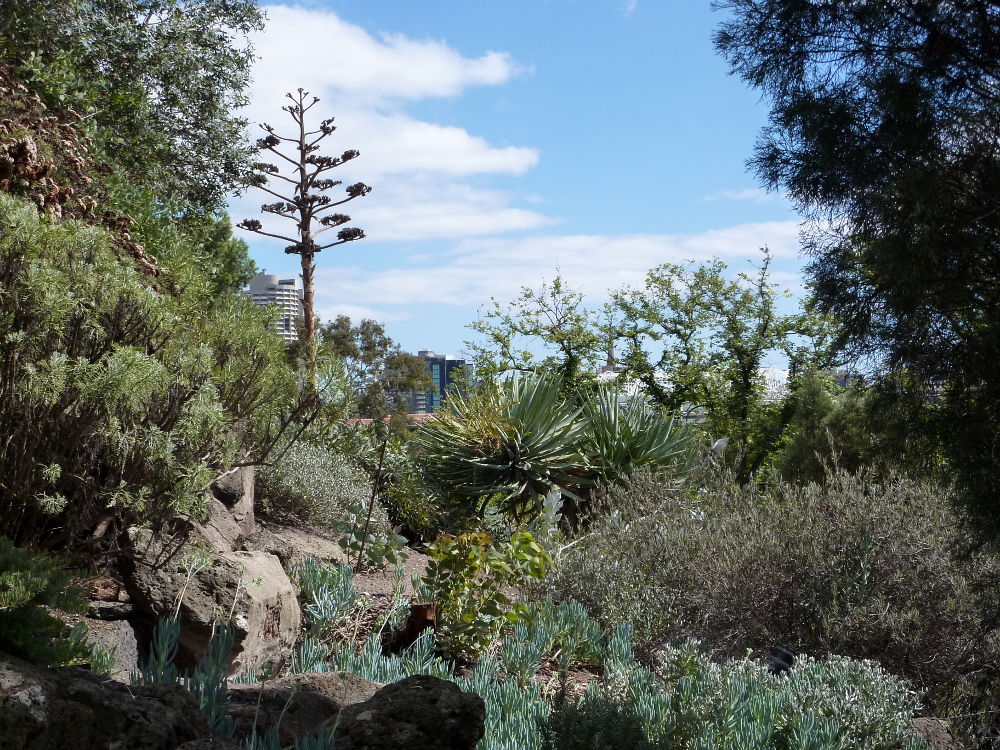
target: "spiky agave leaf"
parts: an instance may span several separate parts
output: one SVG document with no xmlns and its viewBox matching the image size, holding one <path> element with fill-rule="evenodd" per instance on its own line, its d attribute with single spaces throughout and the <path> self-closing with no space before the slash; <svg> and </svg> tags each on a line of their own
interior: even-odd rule
<svg viewBox="0 0 1000 750">
<path fill-rule="evenodd" d="M 670 470 L 677 475 L 689 469 L 695 457 L 695 440 L 690 431 L 675 419 L 667 416 L 641 399 L 634 397 L 621 404 L 618 393 L 607 384 L 600 384 L 582 400 L 582 412 L 586 425 L 592 462 L 602 481 L 609 483 L 619 483 L 630 471 L 644 467 Z"/>
<path fill-rule="evenodd" d="M 418 439 L 435 474 L 454 493 L 470 499 L 482 508 L 490 497 L 497 497 L 500 509 L 521 521 L 537 512 L 542 497 L 554 487 L 578 486 L 586 481 L 589 461 L 582 449 L 585 435 L 584 426 L 579 419 L 581 408 L 562 397 L 560 379 L 533 374 L 509 379 L 472 396 L 452 395 L 447 408 L 422 427 Z"/>
</svg>

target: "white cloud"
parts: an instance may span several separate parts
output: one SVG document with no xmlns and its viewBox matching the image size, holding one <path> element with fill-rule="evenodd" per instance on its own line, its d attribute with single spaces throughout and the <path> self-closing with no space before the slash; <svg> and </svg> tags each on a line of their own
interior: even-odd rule
<svg viewBox="0 0 1000 750">
<path fill-rule="evenodd" d="M 380 176 L 437 173 L 458 177 L 479 174 L 523 174 L 538 163 L 539 152 L 532 148 L 511 146 L 497 147 L 459 127 L 439 125 L 420 121 L 401 113 L 383 114 L 373 110 L 351 109 L 337 111 L 337 132 L 327 141 L 332 151 L 354 147 L 361 152 L 361 157 L 351 165 L 355 171 L 374 181 Z"/>
<path fill-rule="evenodd" d="M 432 178 L 409 178 L 387 182 L 385 188 L 363 200 L 350 205 L 353 222 L 362 227 L 373 241 L 399 241 L 472 237 L 535 229 L 555 223 L 553 219 L 533 211 L 511 207 L 512 196 L 505 192 L 475 187 L 462 183 Z"/>
<path fill-rule="evenodd" d="M 264 64 L 257 66 L 255 77 L 257 91 L 280 96 L 289 89 L 288 81 L 312 91 L 350 95 L 350 99 L 377 102 L 456 96 L 470 86 L 495 85 L 504 83 L 525 70 L 505 52 L 487 51 L 477 58 L 465 57 L 442 41 L 410 38 L 398 33 L 385 33 L 376 38 L 359 26 L 342 20 L 333 12 L 286 5 L 267 5 L 268 22 L 265 31 L 253 37 L 253 43 Z"/>
<path fill-rule="evenodd" d="M 634 13 L 638 7 L 638 0 L 625 0 L 624 5 L 624 13 L 627 18 L 631 18 Z"/>
<path fill-rule="evenodd" d="M 496 145 L 460 127 L 420 121 L 403 109 L 408 102 L 430 97 L 458 96 L 469 87 L 502 85 L 524 70 L 505 53 L 490 52 L 467 58 L 441 41 L 412 39 L 399 34 L 374 35 L 329 11 L 284 5 L 267 6 L 269 21 L 265 30 L 253 40 L 258 56 L 248 118 L 253 122 L 268 122 L 282 135 L 293 123 L 279 108 L 289 103 L 284 93 L 300 86 L 321 99 L 312 112 L 315 123 L 334 114 L 337 131 L 322 144 L 324 154 L 357 148 L 362 156 L 329 175 L 350 184 L 361 180 L 375 189 L 372 194 L 345 207 L 372 239 L 387 241 L 457 238 L 535 229 L 554 222 L 543 214 L 517 207 L 515 194 L 463 184 L 463 178 L 493 174 L 522 175 L 539 163 L 539 150 L 527 146 Z M 260 205 L 275 199 L 253 189 L 246 197 L 231 202 L 230 211 L 236 218 L 257 217 Z M 286 243 L 243 235 L 257 244 L 276 248 Z M 266 152 L 261 158 L 287 170 L 288 164 Z M 267 230 L 285 233 L 274 220 L 264 222 Z"/>
<path fill-rule="evenodd" d="M 738 268 L 759 261 L 758 249 L 766 244 L 777 261 L 787 261 L 797 257 L 798 225 L 795 221 L 753 223 L 688 235 L 599 235 L 535 236 L 512 239 L 490 238 L 461 240 L 434 265 L 367 272 L 354 268 L 317 268 L 317 284 L 328 290 L 332 298 L 351 303 L 385 305 L 444 304 L 475 308 L 495 297 L 503 301 L 515 297 L 521 286 L 537 287 L 543 279 L 551 279 L 559 272 L 573 288 L 582 291 L 591 303 L 607 299 L 608 291 L 629 284 L 641 284 L 647 270 L 665 262 L 701 261 L 717 256 Z M 791 282 L 791 276 L 781 280 Z"/>
<path fill-rule="evenodd" d="M 771 202 L 777 199 L 778 195 L 759 188 L 751 188 L 740 190 L 725 190 L 719 191 L 709 196 L 705 196 L 702 200 L 711 202 L 720 201 L 748 201 L 760 203 Z"/>
<path fill-rule="evenodd" d="M 411 317 L 408 313 L 374 308 L 370 306 L 339 303 L 333 299 L 331 294 L 321 287 L 317 289 L 315 301 L 316 308 L 320 311 L 321 320 L 332 320 L 340 315 L 344 315 L 355 321 L 363 319 L 371 319 L 383 323 L 406 320 Z"/>
</svg>

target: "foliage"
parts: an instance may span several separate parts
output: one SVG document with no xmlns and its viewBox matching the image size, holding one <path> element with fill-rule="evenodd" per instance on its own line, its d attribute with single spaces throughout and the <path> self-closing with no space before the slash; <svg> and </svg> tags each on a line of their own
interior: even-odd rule
<svg viewBox="0 0 1000 750">
<path fill-rule="evenodd" d="M 86 607 L 85 593 L 77 583 L 78 575 L 65 569 L 61 561 L 49 555 L 17 547 L 7 538 L 0 536 L 0 650 L 40 664 L 51 665 L 90 663 L 95 671 L 103 674 L 110 671 L 109 655 L 86 642 L 86 628 L 81 623 L 71 628 L 53 613 L 53 609 L 71 613 L 82 613 Z"/>
<path fill-rule="evenodd" d="M 880 483 L 868 475 L 834 471 L 822 485 L 795 486 L 779 482 L 761 491 L 740 486 L 724 473 L 705 477 L 703 485 L 669 486 L 639 474 L 627 488 L 613 492 L 608 515 L 594 522 L 590 534 L 565 551 L 547 584 L 555 598 L 576 598 L 605 624 L 622 620 L 633 624 L 643 648 L 691 637 L 701 638 L 723 654 L 766 653 L 776 645 L 818 656 L 837 654 L 876 660 L 892 673 L 907 678 L 923 692 L 936 715 L 975 713 L 1000 669 L 1000 633 L 989 629 L 991 601 L 995 599 L 1000 561 L 987 555 L 959 561 L 951 553 L 962 532 L 949 508 L 947 492 L 935 485 L 894 476 Z"/>
<path fill-rule="evenodd" d="M 164 295 L 152 287 L 152 276 L 137 273 L 116 253 L 106 232 L 71 222 L 44 223 L 29 206 L 0 194 L 0 339 L 0 430 L 12 437 L 0 447 L 1 528 L 18 542 L 44 539 L 47 544 L 74 544 L 98 528 L 97 536 L 121 527 L 110 525 L 200 509 L 204 490 L 221 467 L 261 460 L 296 416 L 304 413 L 294 372 L 287 367 L 280 342 L 266 328 L 266 314 L 247 301 L 228 297 L 206 311 L 198 294 Z"/>
<path fill-rule="evenodd" d="M 734 275 L 722 260 L 684 265 L 664 264 L 649 271 L 642 288 L 624 288 L 613 292 L 612 301 L 599 312 L 585 306 L 582 296 L 566 287 L 561 278 L 537 292 L 526 288 L 506 311 L 494 300 L 494 310 L 469 326 L 487 338 L 485 342 L 466 342 L 476 354 L 476 373 L 481 377 L 509 371 L 563 375 L 563 393 L 586 402 L 595 383 L 598 363 L 607 356 L 603 378 L 610 375 L 623 393 L 635 391 L 636 401 L 646 402 L 663 413 L 697 417 L 703 415 L 707 434 L 731 437 L 739 476 L 744 482 L 761 469 L 787 431 L 788 411 L 765 399 L 765 384 L 760 372 L 768 358 L 787 357 L 792 374 L 811 369 L 827 369 L 834 363 L 831 348 L 838 326 L 808 303 L 795 313 L 785 314 L 778 309 L 782 294 L 772 279 L 770 252 L 764 247 L 759 269 Z M 539 359 L 527 347 L 545 349 L 547 356 Z M 615 357 L 615 346 L 625 346 L 618 361 Z"/>
<path fill-rule="evenodd" d="M 235 723 L 226 713 L 228 694 L 228 675 L 230 658 L 234 644 L 234 629 L 228 622 L 217 621 L 213 623 L 212 634 L 206 650 L 191 676 L 182 679 L 182 684 L 194 695 L 210 726 L 217 732 L 230 736 L 235 733 Z"/>
<path fill-rule="evenodd" d="M 779 291 L 771 279 L 769 251 L 764 247 L 761 267 L 753 274 L 743 272 L 730 280 L 728 267 L 720 260 L 698 265 L 664 264 L 649 271 L 643 288 L 619 291 L 614 298 L 618 327 L 627 346 L 620 361 L 623 375 L 638 381 L 653 402 L 671 413 L 704 412 L 709 435 L 730 437 L 740 479 L 745 481 L 760 467 L 783 428 L 778 410 L 764 401 L 765 387 L 760 372 L 768 357 L 781 353 L 789 357 L 791 371 L 810 366 L 822 368 L 830 366 L 826 325 L 807 312 L 783 314 L 778 311 Z"/>
<path fill-rule="evenodd" d="M 317 671 L 344 670 L 379 683 L 395 682 L 411 674 L 434 674 L 482 697 L 486 705 L 486 731 L 479 750 L 535 750 L 546 747 L 696 748 L 725 747 L 784 750 L 789 747 L 897 749 L 916 750 L 923 745 L 908 739 L 909 725 L 918 703 L 906 686 L 873 664 L 835 657 L 821 661 L 803 659 L 785 676 L 773 676 L 759 663 L 743 658 L 716 664 L 693 643 L 667 648 L 657 656 L 655 671 L 639 664 L 633 655 L 630 628 L 618 625 L 606 638 L 599 632 L 590 632 L 590 645 L 603 664 L 603 676 L 579 703 L 567 699 L 563 691 L 551 708 L 530 662 L 516 674 L 486 653 L 466 675 L 458 677 L 452 665 L 437 656 L 434 633 L 425 632 L 411 648 L 398 655 L 384 655 L 377 633 L 370 636 L 358 651 L 351 642 L 338 642 L 328 648 L 307 640 L 295 661 Z M 576 607 L 563 608 L 546 603 L 535 607 L 536 623 L 518 622 L 514 632 L 540 641 L 539 633 L 554 629 L 542 621 L 574 620 L 578 625 L 591 621 Z M 592 624 L 580 631 L 580 640 Z"/>
<path fill-rule="evenodd" d="M 527 603 L 518 607 L 518 614 L 521 619 L 515 626 L 515 630 L 501 642 L 500 650 L 505 667 L 514 673 L 526 674 L 526 655 L 535 651 L 538 655 L 534 665 L 544 656 L 552 657 L 559 668 L 564 670 L 575 664 L 592 665 L 599 664 L 603 659 L 603 631 L 598 622 L 592 619 L 581 604 L 573 600 L 555 604 L 550 596 L 540 601 Z M 518 669 L 509 669 L 516 663 L 520 665 Z"/>
<path fill-rule="evenodd" d="M 369 477 L 393 527 L 399 527 L 404 535 L 412 542 L 432 541 L 440 531 L 456 531 L 448 520 L 453 509 L 439 495 L 414 444 L 407 433 L 381 430 L 374 425 L 350 424 L 326 422 L 315 426 L 310 435 L 317 442 L 352 459 Z"/>
<path fill-rule="evenodd" d="M 518 615 L 509 609 L 512 603 L 504 591 L 506 587 L 523 585 L 529 581 L 543 579 L 550 565 L 550 559 L 528 532 L 517 531 L 506 544 L 498 544 L 485 533 L 479 532 L 456 536 L 442 535 L 426 548 L 431 560 L 422 581 L 437 607 L 440 647 L 451 656 L 477 657 L 492 644 L 506 624 L 518 620 Z"/>
<path fill-rule="evenodd" d="M 485 340 L 465 342 L 473 356 L 474 370 L 480 378 L 490 378 L 510 371 L 558 374 L 568 391 L 590 381 L 607 349 L 608 339 L 601 331 L 595 313 L 584 306 L 582 295 L 567 286 L 561 276 L 557 275 L 550 285 L 545 283 L 536 291 L 528 287 L 522 287 L 520 296 L 504 308 L 494 297 L 491 309 L 467 327 L 482 336 Z M 528 349 L 518 349 L 520 345 L 541 346 L 553 352 L 540 360 Z"/>
<path fill-rule="evenodd" d="M 132 183 L 155 188 L 159 200 L 179 200 L 197 212 L 208 213 L 219 208 L 232 190 L 249 183 L 251 155 L 242 134 L 246 122 L 236 114 L 244 103 L 254 53 L 243 40 L 262 27 L 263 13 L 254 0 L 163 0 L 152 4 L 143 0 L 64 0 L 58 2 L 7 0 L 0 5 L 0 60 L 16 67 L 19 75 L 50 106 L 78 113 L 102 154 Z"/>
<path fill-rule="evenodd" d="M 339 228 L 335 240 L 329 242 L 317 241 L 317 237 L 325 232 L 342 226 L 351 220 L 348 215 L 327 211 L 370 193 L 371 188 L 360 182 L 346 187 L 346 197 L 335 201 L 327 193 L 342 182 L 321 176 L 360 155 L 357 150 L 347 150 L 337 157 L 318 155 L 319 144 L 335 131 L 332 117 L 322 121 L 317 130 L 307 130 L 306 115 L 320 100 L 314 96 L 307 104 L 308 93 L 299 88 L 296 94 L 286 94 L 292 103 L 282 108 L 292 118 L 297 134 L 293 137 L 281 137 L 268 123 L 260 126 L 269 134 L 257 142 L 258 150 L 269 152 L 292 166 L 291 177 L 283 174 L 277 165 L 266 163 L 256 163 L 257 175 L 256 186 L 279 201 L 261 206 L 262 211 L 294 222 L 297 232 L 291 236 L 265 231 L 261 222 L 255 219 L 243 220 L 238 226 L 248 231 L 289 242 L 285 252 L 300 255 L 302 271 L 305 362 L 314 396 L 317 386 L 317 338 L 313 304 L 314 292 L 314 256 L 322 250 L 364 238 L 365 234 L 361 229 L 350 227 Z M 293 187 L 273 188 L 272 178 Z M 292 157 L 282 151 L 288 143 L 292 144 Z"/>
<path fill-rule="evenodd" d="M 717 664 L 701 653 L 697 641 L 667 648 L 658 655 L 655 673 L 632 662 L 610 665 L 600 685 L 592 683 L 579 701 L 561 700 L 541 728 L 543 748 L 594 748 L 592 737 L 601 737 L 607 748 L 737 748 L 741 750 L 775 750 L 792 747 L 824 749 L 844 748 L 917 750 L 925 745 L 910 736 L 910 724 L 918 703 L 910 690 L 872 663 L 833 657 L 823 661 L 803 660 L 782 677 L 770 674 L 762 665 L 740 658 Z"/>
<path fill-rule="evenodd" d="M 350 612 L 355 602 L 357 595 L 354 583 L 354 570 L 347 566 L 338 566 L 322 563 L 311 557 L 306 557 L 300 562 L 294 565 L 291 572 L 302 591 L 305 602 L 304 610 L 310 631 L 320 638 L 327 636 Z"/>
<path fill-rule="evenodd" d="M 382 325 L 370 319 L 364 319 L 354 326 L 349 317 L 341 315 L 334 320 L 320 326 L 318 331 L 320 351 L 329 352 L 343 359 L 346 365 L 350 386 L 358 396 L 357 416 L 379 420 L 388 415 L 407 411 L 403 396 L 409 392 L 430 392 L 434 387 L 427 366 L 421 357 L 404 352 L 386 335 Z"/>
<path fill-rule="evenodd" d="M 633 471 L 646 468 L 667 472 L 674 476 L 680 476 L 690 469 L 694 458 L 694 441 L 691 432 L 640 397 L 629 398 L 622 404 L 622 396 L 607 384 L 602 384 L 581 394 L 582 412 L 586 427 L 588 446 L 595 472 L 603 484 L 619 484 Z"/>
<path fill-rule="evenodd" d="M 845 349 L 890 372 L 902 370 L 924 387 L 938 405 L 939 419 L 910 427 L 941 440 L 961 491 L 957 495 L 986 539 L 1000 539 L 1000 481 L 993 468 L 997 459 L 996 427 L 1000 422 L 1000 379 L 995 364 L 1000 346 L 998 264 L 1000 156 L 1000 105 L 993 91 L 1000 69 L 993 53 L 1000 35 L 995 4 L 982 0 L 863 3 L 838 0 L 817 4 L 786 0 L 727 0 L 719 5 L 731 12 L 716 36 L 716 45 L 738 75 L 762 92 L 771 104 L 770 123 L 761 134 L 751 165 L 770 188 L 781 189 L 810 220 L 803 237 L 818 304 L 843 320 Z"/>
<path fill-rule="evenodd" d="M 544 376 L 530 375 L 518 378 L 513 377 L 494 387 L 486 386 L 471 394 L 454 393 L 435 419 L 422 424 L 416 439 L 429 473 L 450 493 L 471 501 L 482 514 L 491 500 L 514 519 L 530 518 L 538 512 L 542 498 L 555 486 L 566 488 L 586 481 L 587 458 L 583 453 L 584 425 L 580 419 L 581 408 L 561 395 L 562 381 Z"/>
<path fill-rule="evenodd" d="M 364 504 L 348 506 L 345 513 L 333 527 L 340 534 L 338 544 L 348 557 L 356 559 L 355 565 L 359 568 L 383 569 L 388 565 L 398 565 L 408 557 L 406 550 L 406 538 L 400 535 L 397 529 L 381 531 L 370 523 L 369 510 L 374 502 L 381 516 L 384 512 L 372 498 L 368 498 Z"/>
<path fill-rule="evenodd" d="M 258 476 L 259 502 L 264 513 L 279 519 L 319 525 L 331 529 L 347 517 L 350 507 L 368 507 L 370 488 L 368 478 L 346 457 L 306 440 L 302 440 L 291 444 L 280 460 L 260 471 Z M 383 510 L 375 508 L 375 527 L 376 531 L 388 531 L 388 523 Z"/>
</svg>

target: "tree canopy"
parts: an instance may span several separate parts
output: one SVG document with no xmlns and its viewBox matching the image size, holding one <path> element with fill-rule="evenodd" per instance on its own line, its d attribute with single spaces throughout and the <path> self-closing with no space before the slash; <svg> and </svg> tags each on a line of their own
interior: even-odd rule
<svg viewBox="0 0 1000 750">
<path fill-rule="evenodd" d="M 1000 422 L 1000 381 L 995 364 L 1000 356 L 1000 206 L 1000 7 L 984 0 L 909 0 L 905 3 L 857 2 L 850 0 L 725 0 L 717 5 L 731 13 L 716 35 L 716 45 L 736 73 L 762 91 L 771 101 L 770 123 L 761 134 L 751 164 L 768 188 L 782 189 L 810 220 L 803 237 L 818 305 L 844 320 L 841 344 L 850 352 L 888 370 L 906 369 L 942 403 L 937 435 L 943 439 L 969 505 L 994 535 L 1000 528 L 1000 483 L 993 468 L 997 459 L 996 430 Z"/>
<path fill-rule="evenodd" d="M 253 55 L 245 36 L 263 26 L 263 13 L 254 0 L 0 0 L 0 61 L 16 68 L 18 76 L 52 108 L 72 110 L 82 117 L 101 155 L 135 185 L 156 186 L 158 200 L 175 200 L 188 209 L 209 213 L 223 205 L 226 195 L 250 182 L 253 151 L 243 134 L 246 123 L 238 114 L 245 102 Z"/>
</svg>

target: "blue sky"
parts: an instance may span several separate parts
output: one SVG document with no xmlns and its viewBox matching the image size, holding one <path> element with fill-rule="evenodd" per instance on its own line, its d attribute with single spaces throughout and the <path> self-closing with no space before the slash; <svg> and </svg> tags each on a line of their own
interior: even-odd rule
<svg viewBox="0 0 1000 750">
<path fill-rule="evenodd" d="M 764 194 L 744 165 L 767 113 L 757 94 L 729 75 L 710 42 L 721 16 L 704 0 L 421 0 L 325 0 L 292 5 L 268 5 L 268 29 L 253 41 L 259 56 L 248 117 L 287 130 L 282 94 L 301 86 L 321 98 L 316 119 L 335 115 L 338 131 L 325 142 L 327 154 L 357 147 L 362 155 L 334 175 L 346 184 L 360 180 L 374 186 L 372 194 L 348 205 L 353 225 L 364 228 L 368 238 L 317 255 L 317 309 L 324 320 L 341 313 L 380 320 L 405 350 L 460 354 L 471 333 L 464 327 L 493 296 L 502 302 L 516 297 L 521 286 L 537 287 L 558 273 L 596 305 L 606 300 L 608 289 L 641 284 L 647 269 L 661 263 L 722 257 L 735 272 L 759 259 L 757 248 L 766 243 L 775 255 L 776 280 L 793 290 L 800 284 L 796 216 L 781 196 Z M 297 272 L 297 256 L 284 255 L 281 245 L 243 233 L 259 266 L 287 277 Z M 233 219 L 255 217 L 267 196 L 253 193 L 232 203 Z"/>
</svg>

